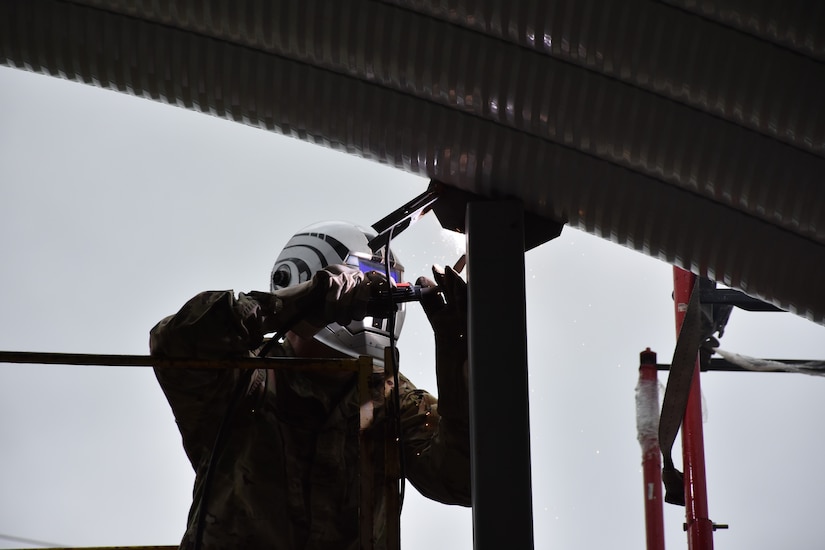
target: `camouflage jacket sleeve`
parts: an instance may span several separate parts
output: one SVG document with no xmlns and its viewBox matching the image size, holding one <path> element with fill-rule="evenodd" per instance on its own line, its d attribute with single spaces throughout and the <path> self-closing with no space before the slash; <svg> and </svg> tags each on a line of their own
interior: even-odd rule
<svg viewBox="0 0 825 550">
<path fill-rule="evenodd" d="M 439 414 L 438 399 L 428 392 L 416 388 L 407 378 L 401 377 L 400 383 L 402 434 L 406 477 L 424 496 L 443 503 L 467 506 L 471 504 L 469 429 L 468 414 Z"/>
<path fill-rule="evenodd" d="M 249 356 L 262 343 L 264 334 L 278 330 L 277 314 L 279 297 L 272 294 L 256 292 L 235 296 L 232 291 L 209 291 L 198 294 L 187 302 L 177 313 L 162 320 L 150 331 L 150 351 L 152 355 L 169 357 L 222 358 Z M 194 469 L 207 456 L 215 437 L 237 377 L 237 371 L 229 369 L 156 369 L 155 373 L 169 402 L 183 438 L 184 447 Z"/>
</svg>

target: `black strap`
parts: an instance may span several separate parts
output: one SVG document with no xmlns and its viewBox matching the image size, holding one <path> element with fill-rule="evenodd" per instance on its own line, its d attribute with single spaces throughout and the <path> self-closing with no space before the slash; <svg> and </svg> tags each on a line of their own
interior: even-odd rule
<svg viewBox="0 0 825 550">
<path fill-rule="evenodd" d="M 698 280 L 693 288 L 687 309 L 677 341 L 664 396 L 659 425 L 659 442 L 663 458 L 663 469 L 662 476 L 665 487 L 665 501 L 671 504 L 685 506 L 684 475 L 675 468 L 672 459 L 672 449 L 675 439 L 683 420 L 699 350 L 702 343 L 701 318 L 701 308 L 699 299 Z"/>
</svg>

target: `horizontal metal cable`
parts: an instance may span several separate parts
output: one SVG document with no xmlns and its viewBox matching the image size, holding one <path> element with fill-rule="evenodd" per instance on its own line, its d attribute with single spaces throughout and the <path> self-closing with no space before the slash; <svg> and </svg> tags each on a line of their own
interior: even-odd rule
<svg viewBox="0 0 825 550">
<path fill-rule="evenodd" d="M 365 356 L 358 358 L 308 358 L 287 357 L 269 358 L 249 357 L 212 359 L 196 358 L 164 358 L 147 355 L 129 355 L 58 353 L 12 351 L 0 351 L 0 363 L 81 365 L 94 366 L 150 366 L 160 368 L 193 368 L 210 369 L 231 368 L 244 369 L 267 368 L 299 368 L 307 370 L 328 371 L 332 370 L 357 372 L 364 361 L 372 365 L 372 358 Z"/>
</svg>

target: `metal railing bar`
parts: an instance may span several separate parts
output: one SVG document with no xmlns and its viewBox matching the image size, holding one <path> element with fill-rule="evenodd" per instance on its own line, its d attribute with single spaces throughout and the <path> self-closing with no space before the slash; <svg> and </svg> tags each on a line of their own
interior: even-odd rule
<svg viewBox="0 0 825 550">
<path fill-rule="evenodd" d="M 317 358 L 279 357 L 271 358 L 251 357 L 206 359 L 200 358 L 173 358 L 145 355 L 92 354 L 12 351 L 0 351 L 0 363 L 80 365 L 93 366 L 148 366 L 162 368 L 198 368 L 209 369 L 232 368 L 245 369 L 268 368 L 299 368 L 311 370 L 340 370 L 356 372 L 359 370 L 359 358 Z"/>
</svg>

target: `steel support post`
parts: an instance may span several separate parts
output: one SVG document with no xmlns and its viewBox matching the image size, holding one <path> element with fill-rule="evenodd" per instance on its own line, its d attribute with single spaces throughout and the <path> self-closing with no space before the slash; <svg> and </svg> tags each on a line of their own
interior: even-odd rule
<svg viewBox="0 0 825 550">
<path fill-rule="evenodd" d="M 533 535 L 527 357 L 524 249 L 524 211 L 520 201 L 497 201 L 472 202 L 467 205 L 466 228 L 467 239 L 469 363 L 472 492 L 474 548 L 478 550 L 498 550 L 505 548 L 528 550 L 534 547 Z"/>
<path fill-rule="evenodd" d="M 642 450 L 646 537 L 646 550 L 664 550 L 665 546 L 663 508 L 662 472 L 661 455 L 658 438 L 659 399 L 658 392 L 658 375 L 656 359 L 656 353 L 647 348 L 640 356 L 639 380 L 637 388 L 637 421 L 638 437 Z"/>
<path fill-rule="evenodd" d="M 689 550 L 713 550 L 713 523 L 709 518 L 703 434 L 701 403 L 700 370 L 699 359 L 697 355 L 695 368 L 682 426 L 682 444 L 684 473 L 686 512 L 686 528 Z M 696 276 L 675 266 L 673 270 L 674 286 L 674 300 L 677 337 L 681 328 L 694 285 L 698 284 Z"/>
</svg>

